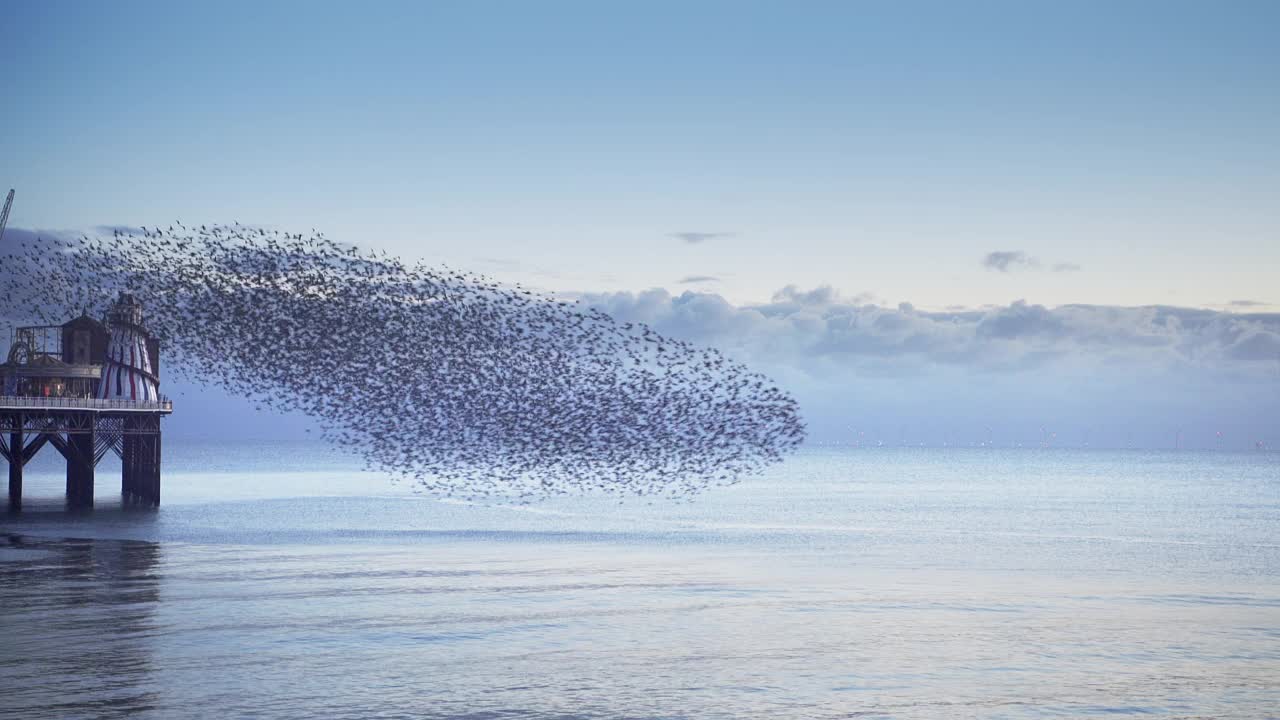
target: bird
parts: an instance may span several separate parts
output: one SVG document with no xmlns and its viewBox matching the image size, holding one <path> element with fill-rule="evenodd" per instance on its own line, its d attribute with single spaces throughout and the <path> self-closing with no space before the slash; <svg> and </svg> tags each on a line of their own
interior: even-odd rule
<svg viewBox="0 0 1280 720">
<path fill-rule="evenodd" d="M 597 493 L 685 501 L 713 487 L 734 484 L 782 460 L 803 442 L 806 430 L 797 401 L 773 382 L 717 349 L 666 336 L 643 322 L 621 322 L 597 308 L 494 280 L 469 270 L 406 260 L 329 239 L 321 232 L 271 231 L 239 224 L 185 225 L 177 220 L 165 230 L 160 224 L 67 240 L 42 238 L 19 250 L 0 272 L 0 313 L 11 318 L 25 313 L 52 324 L 82 310 L 102 318 L 111 299 L 128 290 L 144 305 L 148 327 L 166 348 L 168 369 L 204 384 L 222 386 L 268 411 L 298 411 L 314 419 L 321 439 L 359 456 L 366 468 L 414 483 L 424 492 L 447 498 L 503 497 L 523 504 L 571 494 Z"/>
</svg>

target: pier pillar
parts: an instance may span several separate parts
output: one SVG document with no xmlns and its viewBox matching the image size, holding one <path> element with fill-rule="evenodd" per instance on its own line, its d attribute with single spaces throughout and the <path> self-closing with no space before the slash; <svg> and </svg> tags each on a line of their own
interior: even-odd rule
<svg viewBox="0 0 1280 720">
<path fill-rule="evenodd" d="M 67 455 L 66 496 L 67 506 L 74 508 L 88 508 L 93 506 L 94 486 L 95 440 L 91 425 L 88 432 L 68 433 L 67 438 L 68 451 Z"/>
<path fill-rule="evenodd" d="M 158 419 L 153 417 L 136 416 L 125 418 L 123 429 L 121 452 L 122 466 L 121 489 L 124 501 L 155 506 L 160 502 L 160 464 L 161 440 Z"/>
<path fill-rule="evenodd" d="M 151 496 L 152 505 L 156 506 L 160 505 L 161 485 L 161 436 L 158 430 L 154 437 L 154 460 L 152 468 L 152 478 L 153 490 Z"/>
<path fill-rule="evenodd" d="M 122 491 L 128 501 L 141 503 L 154 506 L 160 503 L 160 464 L 161 437 L 159 432 L 152 434 L 125 434 L 124 439 L 122 456 Z"/>
<path fill-rule="evenodd" d="M 10 510 L 21 510 L 22 501 L 24 456 L 24 447 L 25 439 L 23 431 L 23 417 L 19 415 L 14 418 L 15 425 L 9 435 L 10 458 L 9 462 L 8 495 Z"/>
<path fill-rule="evenodd" d="M 121 483 L 122 498 L 126 503 L 135 501 L 139 499 L 138 484 L 138 438 L 129 432 L 134 428 L 130 421 L 126 419 L 124 427 L 125 432 L 122 437 L 121 468 L 122 468 Z"/>
</svg>

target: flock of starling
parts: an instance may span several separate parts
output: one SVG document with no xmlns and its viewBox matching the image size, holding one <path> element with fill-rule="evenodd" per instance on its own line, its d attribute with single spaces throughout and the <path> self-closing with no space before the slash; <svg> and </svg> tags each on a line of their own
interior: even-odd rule
<svg viewBox="0 0 1280 720">
<path fill-rule="evenodd" d="M 645 325 L 619 322 L 599 310 L 463 271 L 417 264 L 341 245 L 314 231 L 306 236 L 243 226 L 183 226 L 169 226 L 68 239 L 42 238 L 4 256 L 5 272 L 0 273 L 0 315 L 56 324 L 83 312 L 101 318 L 118 293 L 131 292 L 146 308 L 148 329 L 163 342 L 167 368 L 281 411 L 300 411 L 318 420 L 326 439 L 363 457 L 368 467 L 419 483 L 432 495 L 533 501 L 561 494 L 596 493 L 686 498 L 712 486 L 731 484 L 779 460 L 801 442 L 805 433 L 795 399 L 718 351 L 660 335 Z"/>
</svg>

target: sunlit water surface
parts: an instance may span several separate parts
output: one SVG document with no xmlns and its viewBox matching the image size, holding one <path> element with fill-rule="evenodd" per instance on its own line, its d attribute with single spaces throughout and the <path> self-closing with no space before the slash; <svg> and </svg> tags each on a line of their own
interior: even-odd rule
<svg viewBox="0 0 1280 720">
<path fill-rule="evenodd" d="M 154 512 L 119 508 L 118 465 L 98 468 L 98 509 L 76 516 L 61 511 L 61 478 L 48 456 L 27 469 L 28 510 L 0 519 L 0 717 L 517 718 L 966 717 L 1280 717 L 1280 460 L 1276 454 L 971 449 L 806 451 L 766 476 L 680 505 L 578 498 L 526 507 L 433 501 L 371 474 L 315 445 L 229 447 L 168 443 L 163 508 Z"/>
</svg>

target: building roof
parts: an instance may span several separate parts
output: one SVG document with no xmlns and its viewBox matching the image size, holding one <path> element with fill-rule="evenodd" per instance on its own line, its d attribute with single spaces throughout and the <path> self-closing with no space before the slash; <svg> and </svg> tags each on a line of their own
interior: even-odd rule
<svg viewBox="0 0 1280 720">
<path fill-rule="evenodd" d="M 86 313 L 82 313 L 80 316 L 66 322 L 61 327 L 65 328 L 74 327 L 86 327 L 91 329 L 104 330 L 105 332 L 105 327 L 102 322 L 90 316 Z"/>
</svg>

